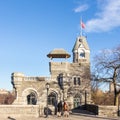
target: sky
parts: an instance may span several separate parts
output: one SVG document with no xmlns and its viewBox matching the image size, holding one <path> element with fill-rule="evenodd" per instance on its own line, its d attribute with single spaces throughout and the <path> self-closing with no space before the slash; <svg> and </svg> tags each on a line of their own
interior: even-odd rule
<svg viewBox="0 0 120 120">
<path fill-rule="evenodd" d="M 80 22 L 82 17 L 82 21 L 85 25 L 85 29 L 83 29 L 83 35 L 87 36 L 87 41 L 89 45 L 91 52 L 91 63 L 92 65 L 92 60 L 96 53 L 98 55 L 100 50 L 107 49 L 111 49 L 119 45 L 120 45 L 120 0 L 60 0 L 0 0 L 0 89 L 12 90 L 11 77 L 11 73 L 16 72 L 21 72 L 25 74 L 25 76 L 50 76 L 49 67 L 49 63 L 50 59 L 46 56 L 49 52 L 55 48 L 64 48 L 67 52 L 71 54 L 71 58 L 66 61 L 72 62 L 72 49 L 77 38 L 80 34 Z"/>
</svg>

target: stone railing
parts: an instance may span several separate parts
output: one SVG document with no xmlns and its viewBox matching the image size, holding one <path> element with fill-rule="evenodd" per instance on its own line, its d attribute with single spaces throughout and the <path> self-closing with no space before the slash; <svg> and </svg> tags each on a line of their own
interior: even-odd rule
<svg viewBox="0 0 120 120">
<path fill-rule="evenodd" d="M 35 81 L 44 81 L 49 78 L 43 77 L 24 77 L 23 80 L 28 81 L 34 80 Z"/>
</svg>

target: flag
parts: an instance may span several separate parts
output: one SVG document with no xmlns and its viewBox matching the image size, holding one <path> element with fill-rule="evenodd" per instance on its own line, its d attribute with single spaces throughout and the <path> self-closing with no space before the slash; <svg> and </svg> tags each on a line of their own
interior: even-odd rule
<svg viewBox="0 0 120 120">
<path fill-rule="evenodd" d="M 81 21 L 81 27 L 84 28 L 85 28 L 85 24 Z"/>
</svg>

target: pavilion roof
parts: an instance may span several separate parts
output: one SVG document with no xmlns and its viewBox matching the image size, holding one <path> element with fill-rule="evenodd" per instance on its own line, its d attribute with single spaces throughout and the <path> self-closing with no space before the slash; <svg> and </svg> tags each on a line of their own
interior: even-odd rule
<svg viewBox="0 0 120 120">
<path fill-rule="evenodd" d="M 67 51 L 62 48 L 56 48 L 58 49 L 54 49 L 46 56 L 52 59 L 53 58 L 69 58 L 70 56 L 70 55 Z"/>
</svg>

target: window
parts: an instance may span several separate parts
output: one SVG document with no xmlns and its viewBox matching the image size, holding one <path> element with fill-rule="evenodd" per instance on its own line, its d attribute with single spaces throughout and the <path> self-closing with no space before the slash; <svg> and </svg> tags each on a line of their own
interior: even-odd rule
<svg viewBox="0 0 120 120">
<path fill-rule="evenodd" d="M 63 78 L 61 77 L 60 76 L 59 81 L 61 86 L 63 86 Z"/>
<path fill-rule="evenodd" d="M 78 76 L 78 85 L 80 85 L 81 84 L 80 79 Z"/>
<path fill-rule="evenodd" d="M 79 42 L 82 42 L 82 39 L 79 39 Z"/>
<path fill-rule="evenodd" d="M 61 89 L 63 89 L 63 77 L 58 77 L 58 83 Z"/>
<path fill-rule="evenodd" d="M 85 53 L 81 52 L 83 53 L 80 53 L 80 57 L 82 58 L 85 57 Z"/>
<path fill-rule="evenodd" d="M 37 101 L 35 93 L 31 92 L 27 97 L 27 103 L 31 105 L 36 105 Z"/>
<path fill-rule="evenodd" d="M 76 85 L 76 77 L 74 77 L 74 85 Z"/>
<path fill-rule="evenodd" d="M 48 104 L 51 105 L 55 105 L 55 103 L 57 99 L 56 93 L 55 92 L 51 92 L 48 97 Z"/>
<path fill-rule="evenodd" d="M 80 106 L 81 104 L 81 96 L 78 94 L 77 93 L 74 97 L 74 108 L 76 108 Z"/>
<path fill-rule="evenodd" d="M 81 85 L 80 77 L 74 77 L 74 85 Z"/>
<path fill-rule="evenodd" d="M 79 55 L 80 58 L 85 58 L 85 51 L 84 50 L 80 50 Z"/>
</svg>

